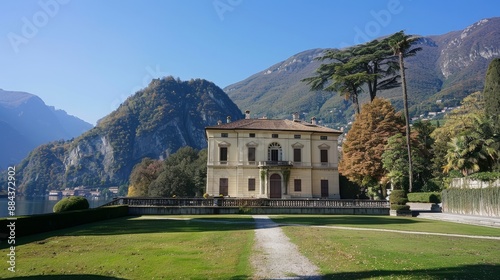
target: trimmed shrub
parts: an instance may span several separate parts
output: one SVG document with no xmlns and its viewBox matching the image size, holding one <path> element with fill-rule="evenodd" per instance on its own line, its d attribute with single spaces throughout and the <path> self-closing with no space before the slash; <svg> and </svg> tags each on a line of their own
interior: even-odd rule
<svg viewBox="0 0 500 280">
<path fill-rule="evenodd" d="M 437 192 L 418 192 L 414 193 L 408 193 L 407 195 L 409 202 L 413 202 L 430 203 L 440 203 L 441 201 L 441 194 Z"/>
<path fill-rule="evenodd" d="M 391 210 L 395 210 L 399 212 L 407 212 L 410 210 L 410 206 L 406 205 L 405 205 L 408 201 L 407 195 L 405 191 L 403 190 L 393 190 L 390 195 L 390 208 Z"/>
<path fill-rule="evenodd" d="M 407 195 L 405 191 L 403 190 L 393 190 L 390 195 L 390 204 L 403 205 L 405 205 L 408 201 Z"/>
<path fill-rule="evenodd" d="M 89 204 L 86 198 L 77 196 L 73 196 L 65 198 L 62 199 L 54 205 L 53 210 L 54 213 L 64 212 L 68 211 L 89 209 Z"/>
<path fill-rule="evenodd" d="M 391 204 L 391 208 L 390 208 L 391 210 L 404 211 L 408 211 L 410 210 L 410 206 L 408 205 L 403 205 Z"/>
</svg>

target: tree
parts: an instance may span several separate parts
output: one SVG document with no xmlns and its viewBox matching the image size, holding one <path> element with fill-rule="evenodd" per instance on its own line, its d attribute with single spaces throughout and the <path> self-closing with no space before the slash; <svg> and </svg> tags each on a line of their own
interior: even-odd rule
<svg viewBox="0 0 500 280">
<path fill-rule="evenodd" d="M 404 111 L 406 126 L 406 140 L 408 152 L 409 183 L 409 187 L 408 191 L 412 193 L 413 178 L 411 149 L 410 136 L 410 124 L 408 108 L 408 102 L 406 80 L 404 60 L 404 56 L 405 57 L 413 56 L 423 48 L 416 47 L 418 48 L 412 48 L 412 44 L 418 39 L 416 37 L 412 37 L 409 35 L 405 35 L 403 31 L 401 31 L 393 35 L 389 43 L 395 55 L 397 55 L 399 60 L 399 67 L 402 83 L 403 100 L 404 106 Z"/>
<path fill-rule="evenodd" d="M 130 183 L 128 191 L 128 197 L 137 196 L 147 196 L 149 191 L 149 187 L 152 182 L 156 179 L 163 170 L 163 164 L 161 161 L 148 158 L 144 158 L 141 162 L 134 167 L 131 173 L 129 180 Z"/>
<path fill-rule="evenodd" d="M 361 90 L 361 86 L 371 77 L 359 73 L 359 66 L 349 63 L 353 56 L 350 48 L 344 51 L 332 50 L 327 50 L 324 56 L 317 58 L 319 60 L 331 60 L 334 62 L 327 64 L 321 64 L 319 68 L 316 70 L 317 76 L 308 78 L 301 80 L 312 86 L 310 90 L 322 90 L 342 93 L 347 100 L 350 99 L 353 103 L 355 107 L 355 112 L 359 114 L 360 109 L 359 106 L 358 95 Z"/>
<path fill-rule="evenodd" d="M 444 167 L 444 172 L 448 172 L 451 170 L 460 170 L 465 177 L 472 173 L 480 171 L 492 171 L 495 163 L 499 156 L 498 147 L 498 138 L 493 133 L 493 127 L 485 116 L 475 116 L 472 128 L 468 133 L 452 138 L 448 145 L 448 150 L 446 156 L 447 163 Z"/>
<path fill-rule="evenodd" d="M 353 182 L 365 187 L 370 187 L 375 190 L 379 189 L 387 173 L 382 164 L 381 158 L 389 137 L 403 132 L 403 121 L 389 101 L 381 98 L 375 98 L 373 102 L 364 105 L 361 113 L 357 115 L 352 127 L 346 136 L 345 140 L 342 147 L 342 159 L 339 165 L 339 172 Z"/>
<path fill-rule="evenodd" d="M 499 134 L 500 132 L 500 74 L 500 58 L 496 58 L 491 61 L 488 68 L 486 75 L 484 88 L 483 92 L 485 101 L 485 112 L 488 117 L 491 121 L 494 126 L 495 133 Z"/>
<path fill-rule="evenodd" d="M 400 133 L 398 133 L 388 139 L 388 142 L 382 155 L 382 161 L 384 169 L 388 172 L 387 176 L 395 189 L 402 189 L 408 192 L 409 186 L 409 177 L 408 158 L 406 146 L 406 138 Z M 412 152 L 412 162 L 414 165 L 412 170 L 414 173 L 413 178 L 417 179 L 414 185 L 415 189 L 422 188 L 423 185 L 430 179 L 431 175 L 429 171 L 427 153 L 426 149 L 416 133 L 414 133 L 411 138 Z"/>
<path fill-rule="evenodd" d="M 474 126 L 475 118 L 484 114 L 484 100 L 483 95 L 479 92 L 475 92 L 464 98 L 461 103 L 460 107 L 453 110 L 445 116 L 445 120 L 444 124 L 434 130 L 431 134 L 431 136 L 434 140 L 432 147 L 434 155 L 432 161 L 433 163 L 434 177 L 443 177 L 444 166 L 448 164 L 446 157 L 448 150 L 448 144 L 454 137 L 458 137 L 461 134 L 469 134 L 472 130 Z"/>
<path fill-rule="evenodd" d="M 312 86 L 310 90 L 322 90 L 338 92 L 346 97 L 346 99 L 351 99 L 355 107 L 355 111 L 359 114 L 359 105 L 358 96 L 363 90 L 363 86 L 366 84 L 370 95 L 370 101 L 373 101 L 377 94 L 377 90 L 388 89 L 398 86 L 397 77 L 394 73 L 397 66 L 394 62 L 391 50 L 388 44 L 390 37 L 381 41 L 375 40 L 368 43 L 341 50 L 334 49 L 326 51 L 325 54 L 317 59 L 323 61 L 328 60 L 330 63 L 321 64 L 316 71 L 316 76 L 301 80 Z"/>
<path fill-rule="evenodd" d="M 178 196 L 194 196 L 198 194 L 201 195 L 202 191 L 206 184 L 206 173 L 207 151 L 203 150 L 199 152 L 191 147 L 183 147 L 164 161 L 163 170 L 155 180 L 150 185 L 148 189 L 148 196 L 155 196 L 167 197 Z"/>
</svg>

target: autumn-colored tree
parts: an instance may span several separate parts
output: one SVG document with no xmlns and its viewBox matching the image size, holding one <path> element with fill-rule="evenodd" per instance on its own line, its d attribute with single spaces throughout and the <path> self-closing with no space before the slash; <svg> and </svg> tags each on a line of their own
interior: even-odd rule
<svg viewBox="0 0 500 280">
<path fill-rule="evenodd" d="M 365 187 L 370 187 L 376 190 L 381 186 L 388 172 L 383 167 L 382 158 L 388 138 L 398 133 L 404 133 L 404 122 L 400 115 L 396 113 L 394 108 L 391 103 L 387 100 L 379 98 L 375 98 L 372 102 L 363 106 L 361 113 L 357 115 L 355 120 L 345 139 L 342 148 L 342 160 L 339 165 L 339 172 L 353 182 Z"/>
<path fill-rule="evenodd" d="M 146 196 L 148 195 L 149 186 L 159 175 L 163 170 L 163 165 L 162 161 L 150 159 L 151 158 L 144 158 L 141 162 L 134 167 L 131 173 L 129 180 L 130 186 L 129 184 L 128 195 L 129 197 Z"/>
</svg>

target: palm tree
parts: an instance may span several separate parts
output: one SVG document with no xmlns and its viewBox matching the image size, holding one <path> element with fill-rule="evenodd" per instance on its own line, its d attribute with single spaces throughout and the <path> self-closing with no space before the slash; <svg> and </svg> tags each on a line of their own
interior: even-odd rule
<svg viewBox="0 0 500 280">
<path fill-rule="evenodd" d="M 484 115 L 476 115 L 472 124 L 473 130 L 464 135 L 453 138 L 448 144 L 448 151 L 446 157 L 447 163 L 444 167 L 444 171 L 447 172 L 453 169 L 461 171 L 464 176 L 466 176 L 474 172 L 481 171 L 491 171 L 495 163 L 499 156 L 499 141 L 498 136 L 493 133 L 493 126 Z"/>
<path fill-rule="evenodd" d="M 406 81 L 404 61 L 404 57 L 414 56 L 418 51 L 423 50 L 420 47 L 412 48 L 412 45 L 418 38 L 409 35 L 405 35 L 403 31 L 401 31 L 391 36 L 392 38 L 389 44 L 395 55 L 397 55 L 399 59 L 400 73 L 402 81 L 402 86 L 404 106 L 404 110 L 406 125 L 406 134 L 408 154 L 409 172 L 409 192 L 412 192 L 413 170 L 411 153 L 410 136 L 410 129 L 408 108 L 407 87 Z"/>
</svg>

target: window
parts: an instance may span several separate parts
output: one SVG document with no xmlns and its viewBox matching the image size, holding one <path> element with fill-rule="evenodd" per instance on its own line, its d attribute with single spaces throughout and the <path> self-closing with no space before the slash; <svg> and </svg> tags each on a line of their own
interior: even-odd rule
<svg viewBox="0 0 500 280">
<path fill-rule="evenodd" d="M 227 147 L 220 147 L 220 150 L 219 161 L 224 162 L 228 161 L 227 160 L 228 151 Z"/>
<path fill-rule="evenodd" d="M 294 162 L 301 162 L 301 149 L 296 148 L 292 151 L 294 151 Z"/>
<path fill-rule="evenodd" d="M 272 134 L 272 138 L 279 138 L 279 135 L 277 134 Z"/>
<path fill-rule="evenodd" d="M 326 136 L 320 136 L 320 140 L 326 140 L 329 138 Z"/>
<path fill-rule="evenodd" d="M 219 181 L 219 194 L 222 194 L 224 196 L 228 196 L 228 178 L 220 178 Z"/>
<path fill-rule="evenodd" d="M 249 178 L 248 181 L 248 191 L 255 191 L 255 178 Z"/>
<path fill-rule="evenodd" d="M 275 142 L 274 142 L 270 144 L 268 148 L 268 161 L 281 161 L 282 159 L 282 150 L 281 145 Z"/>
<path fill-rule="evenodd" d="M 328 180 L 321 180 L 321 197 L 323 198 L 327 198 L 329 195 L 328 187 L 329 188 Z"/>
<path fill-rule="evenodd" d="M 301 135 L 294 135 L 294 139 L 301 139 Z"/>
<path fill-rule="evenodd" d="M 255 161 L 256 148 L 254 147 L 249 147 L 248 150 L 248 161 L 252 162 Z"/>
<path fill-rule="evenodd" d="M 294 191 L 297 192 L 301 192 L 301 179 L 294 179 Z"/>
<path fill-rule="evenodd" d="M 228 133 L 221 133 L 221 137 L 226 138 L 228 137 Z"/>
<path fill-rule="evenodd" d="M 320 150 L 320 159 L 321 163 L 328 163 L 328 150 Z"/>
<path fill-rule="evenodd" d="M 279 151 L 274 149 L 270 151 L 270 160 L 273 161 L 279 161 Z"/>
<path fill-rule="evenodd" d="M 251 138 L 255 138 L 255 133 L 250 133 L 249 136 Z"/>
</svg>

